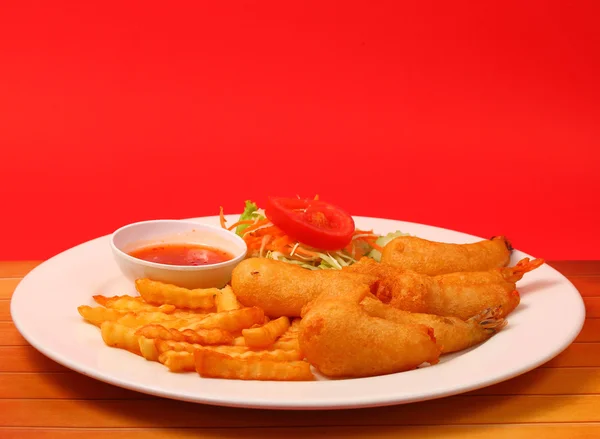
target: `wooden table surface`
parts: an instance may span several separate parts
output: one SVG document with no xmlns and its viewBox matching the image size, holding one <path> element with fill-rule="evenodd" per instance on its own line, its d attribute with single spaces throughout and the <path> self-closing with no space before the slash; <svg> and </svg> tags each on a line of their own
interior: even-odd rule
<svg viewBox="0 0 600 439">
<path fill-rule="evenodd" d="M 109 436 L 115 439 L 147 439 L 181 437 L 226 437 L 275 438 L 324 437 L 335 438 L 366 437 L 414 439 L 429 434 L 436 438 L 492 439 L 499 438 L 534 438 L 553 439 L 600 438 L 600 261 L 558 261 L 549 263 L 569 278 L 580 291 L 586 303 L 587 317 L 584 327 L 577 340 L 560 355 L 539 368 L 512 380 L 463 395 L 414 404 L 371 409 L 314 412 L 272 411 L 224 408 L 166 400 L 108 385 L 68 370 L 40 354 L 21 337 L 11 320 L 9 308 L 11 296 L 20 279 L 39 262 L 0 262 L 0 438 L 79 438 L 94 439 Z"/>
</svg>

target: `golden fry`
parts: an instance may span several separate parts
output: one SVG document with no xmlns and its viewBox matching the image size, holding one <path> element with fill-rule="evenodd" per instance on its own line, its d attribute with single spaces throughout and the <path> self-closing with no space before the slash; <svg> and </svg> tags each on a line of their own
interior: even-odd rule
<svg viewBox="0 0 600 439">
<path fill-rule="evenodd" d="M 145 301 L 151 304 L 158 305 L 168 304 L 173 305 L 179 308 L 200 309 L 209 309 L 214 307 L 215 303 L 215 296 L 219 293 L 219 289 L 215 288 L 203 289 L 196 289 L 192 290 L 148 279 L 137 279 L 135 283 L 137 290 Z"/>
<path fill-rule="evenodd" d="M 239 337 L 235 337 L 232 343 L 233 346 L 245 346 L 245 340 L 243 336 L 237 336 Z"/>
<path fill-rule="evenodd" d="M 225 344 L 231 344 L 233 341 L 233 336 L 228 332 L 219 328 L 194 330 L 188 329 L 182 331 L 175 328 L 166 328 L 160 325 L 147 325 L 137 330 L 137 335 L 152 339 L 157 339 L 179 341 L 204 345 Z"/>
<path fill-rule="evenodd" d="M 82 305 L 77 308 L 80 315 L 86 320 L 94 325 L 99 326 L 105 321 L 115 321 L 128 314 L 128 312 L 119 310 L 102 307 L 93 307 Z"/>
<path fill-rule="evenodd" d="M 139 343 L 139 336 L 135 335 L 135 330 L 111 321 L 106 321 L 101 324 L 101 335 L 104 342 L 109 346 L 127 350 L 137 355 L 141 355 Z"/>
<path fill-rule="evenodd" d="M 99 304 L 109 308 L 123 311 L 142 312 L 140 311 L 157 312 L 170 313 L 175 310 L 175 306 L 171 305 L 162 305 L 157 307 L 147 303 L 140 297 L 126 296 L 128 295 L 108 297 L 101 295 L 96 295 L 92 297 Z"/>
<path fill-rule="evenodd" d="M 155 345 L 159 353 L 162 353 L 171 350 L 178 351 L 184 351 L 192 353 L 196 349 L 204 348 L 214 350 L 232 355 L 240 355 L 249 351 L 248 347 L 242 346 L 221 345 L 211 346 L 205 346 L 182 341 L 155 339 Z"/>
<path fill-rule="evenodd" d="M 207 346 L 185 342 L 181 342 L 170 340 L 155 339 L 154 342 L 158 355 L 168 351 L 172 351 L 193 353 L 196 349 L 204 349 L 225 354 L 233 357 L 262 359 L 276 361 L 294 361 L 301 360 L 302 356 L 299 350 L 285 350 L 279 349 L 275 350 L 271 349 L 267 350 L 254 350 L 244 346 L 229 346 L 225 345 Z"/>
<path fill-rule="evenodd" d="M 453 317 L 444 317 L 435 315 L 409 312 L 400 310 L 385 304 L 373 297 L 366 297 L 361 303 L 361 307 L 370 315 L 399 323 L 420 324 L 433 328 L 435 339 L 443 354 L 463 350 L 486 340 L 505 326 L 506 322 L 503 318 L 499 317 L 500 309 L 496 308 L 487 310 L 467 320 L 463 320 Z"/>
<path fill-rule="evenodd" d="M 255 358 L 237 358 L 217 352 L 205 349 L 199 349 L 194 352 L 195 367 L 197 372 L 203 377 L 236 379 L 249 380 L 292 381 L 305 381 L 314 379 L 309 363 L 302 361 L 295 361 L 287 362 L 257 359 Z"/>
<path fill-rule="evenodd" d="M 185 351 L 165 351 L 159 355 L 158 361 L 168 367 L 171 372 L 178 372 L 195 371 L 195 364 L 194 357 L 193 353 Z"/>
<path fill-rule="evenodd" d="M 117 320 L 117 323 L 132 328 L 138 328 L 148 324 L 159 323 L 164 324 L 167 322 L 175 321 L 171 314 L 167 314 L 162 312 L 128 312 Z"/>
<path fill-rule="evenodd" d="M 236 310 L 227 311 L 210 315 L 206 317 L 198 323 L 190 327 L 195 330 L 202 329 L 219 328 L 231 332 L 237 332 L 263 322 L 264 316 L 263 310 L 257 307 L 252 307 L 250 308 L 243 308 Z"/>
<path fill-rule="evenodd" d="M 220 289 L 215 298 L 216 307 L 218 312 L 229 311 L 239 309 L 241 306 L 232 290 L 231 286 L 228 285 L 221 290 Z"/>
<path fill-rule="evenodd" d="M 141 354 L 146 360 L 153 361 L 158 361 L 159 353 L 156 347 L 155 340 L 141 336 L 139 338 L 139 346 Z"/>
<path fill-rule="evenodd" d="M 300 347 L 298 339 L 298 333 L 293 338 L 280 339 L 274 342 L 272 346 L 268 349 L 277 350 L 300 351 Z"/>
<path fill-rule="evenodd" d="M 285 333 L 290 326 L 289 318 L 284 316 L 271 321 L 264 325 L 256 328 L 246 329 L 242 330 L 242 334 L 245 340 L 245 345 L 254 348 L 264 348 L 273 344 L 279 336 Z"/>
<path fill-rule="evenodd" d="M 392 240 L 384 247 L 381 258 L 381 262 L 387 263 L 405 270 L 410 270 L 418 273 L 432 276 L 446 273 L 483 271 L 505 266 L 509 263 L 512 248 L 508 240 L 504 237 L 500 236 L 470 244 L 454 244 L 435 242 L 411 236 L 400 236 Z"/>
</svg>

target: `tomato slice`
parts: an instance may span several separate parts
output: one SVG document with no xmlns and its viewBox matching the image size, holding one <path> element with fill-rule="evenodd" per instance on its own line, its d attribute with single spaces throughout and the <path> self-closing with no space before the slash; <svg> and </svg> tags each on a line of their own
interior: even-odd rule
<svg viewBox="0 0 600 439">
<path fill-rule="evenodd" d="M 306 245 L 323 250 L 340 250 L 349 244 L 355 229 L 354 219 L 345 211 L 331 204 L 318 200 L 275 197 L 270 197 L 267 202 L 265 212 L 266 217 L 275 225 L 281 229 L 292 238 Z"/>
</svg>

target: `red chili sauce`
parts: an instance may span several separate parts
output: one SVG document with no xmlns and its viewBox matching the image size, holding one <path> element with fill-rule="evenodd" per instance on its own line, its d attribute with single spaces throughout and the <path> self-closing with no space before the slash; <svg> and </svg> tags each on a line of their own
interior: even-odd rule
<svg viewBox="0 0 600 439">
<path fill-rule="evenodd" d="M 145 247 L 129 252 L 129 255 L 136 258 L 151 262 L 170 265 L 197 266 L 214 264 L 224 262 L 233 259 L 233 255 L 223 250 L 207 246 L 194 244 L 163 244 L 153 246 Z"/>
</svg>

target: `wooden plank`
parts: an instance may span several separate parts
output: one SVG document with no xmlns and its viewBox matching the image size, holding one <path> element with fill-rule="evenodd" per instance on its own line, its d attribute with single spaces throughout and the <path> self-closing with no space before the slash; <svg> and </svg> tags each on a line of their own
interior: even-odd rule
<svg viewBox="0 0 600 439">
<path fill-rule="evenodd" d="M 474 395 L 586 395 L 600 394 L 600 368 L 539 368 L 504 382 L 468 393 Z"/>
<path fill-rule="evenodd" d="M 12 321 L 10 313 L 10 300 L 0 300 L 0 322 L 3 321 Z"/>
<path fill-rule="evenodd" d="M 13 322 L 0 322 L 0 346 L 24 346 L 28 345 L 27 341 L 24 339 L 18 331 Z"/>
<path fill-rule="evenodd" d="M 600 276 L 600 261 L 596 260 L 587 260 L 585 261 L 547 261 L 548 264 L 566 276 Z"/>
<path fill-rule="evenodd" d="M 540 367 L 600 367 L 600 343 L 574 343 L 556 357 Z"/>
<path fill-rule="evenodd" d="M 0 436 L 6 439 L 103 439 L 107 437 L 115 439 L 173 439 L 187 438 L 220 439 L 234 437 L 242 437 L 248 439 L 281 438 L 292 439 L 318 438 L 329 439 L 355 439 L 362 438 L 391 439 L 421 439 L 425 437 L 444 439 L 527 439 L 540 436 L 546 439 L 588 439 L 600 437 L 600 425 L 591 423 L 581 424 L 570 424 L 494 425 L 445 426 L 381 426 L 277 428 L 249 428 L 240 430 L 224 429 L 119 429 L 79 429 L 33 428 L 0 429 Z"/>
<path fill-rule="evenodd" d="M 128 390 L 108 384 L 74 372 L 57 372 L 55 373 L 0 373 L 0 399 L 103 399 L 155 399 L 156 397 Z"/>
<path fill-rule="evenodd" d="M 587 318 L 582 329 L 582 330 L 576 339 L 576 342 L 600 342 L 600 319 L 591 319 Z"/>
<path fill-rule="evenodd" d="M 600 297 L 600 276 L 570 276 L 569 279 L 578 290 L 583 297 Z"/>
<path fill-rule="evenodd" d="M 0 279 L 0 300 L 5 299 L 10 299 L 18 283 L 23 279 L 19 278 L 7 278 L 5 279 Z"/>
<path fill-rule="evenodd" d="M 60 365 L 42 354 L 31 346 L 0 346 L 0 372 L 66 372 L 68 369 Z"/>
<path fill-rule="evenodd" d="M 534 423 L 565 422 L 600 422 L 600 395 L 572 396 L 462 396 L 446 398 L 419 403 L 377 408 L 333 411 L 311 411 L 309 415 L 303 411 L 288 411 L 275 414 L 271 411 L 239 409 L 202 405 L 162 399 L 138 400 L 46 400 L 22 399 L 0 400 L 0 427 L 13 427 L 140 428 L 155 427 L 184 428 L 278 427 L 352 425 L 442 425 Z"/>
<path fill-rule="evenodd" d="M 126 390 L 101 382 L 74 372 L 40 373 L 8 373 L 0 373 L 0 399 L 152 399 L 156 397 Z M 600 368 L 540 368 L 508 381 L 491 386 L 469 393 L 473 395 L 569 395 L 600 394 Z"/>
<path fill-rule="evenodd" d="M 39 265 L 43 261 L 2 261 L 0 264 L 0 278 L 22 278 L 34 268 Z"/>
<path fill-rule="evenodd" d="M 586 318 L 600 318 L 600 297 L 585 297 L 584 300 L 586 311 Z"/>
</svg>

